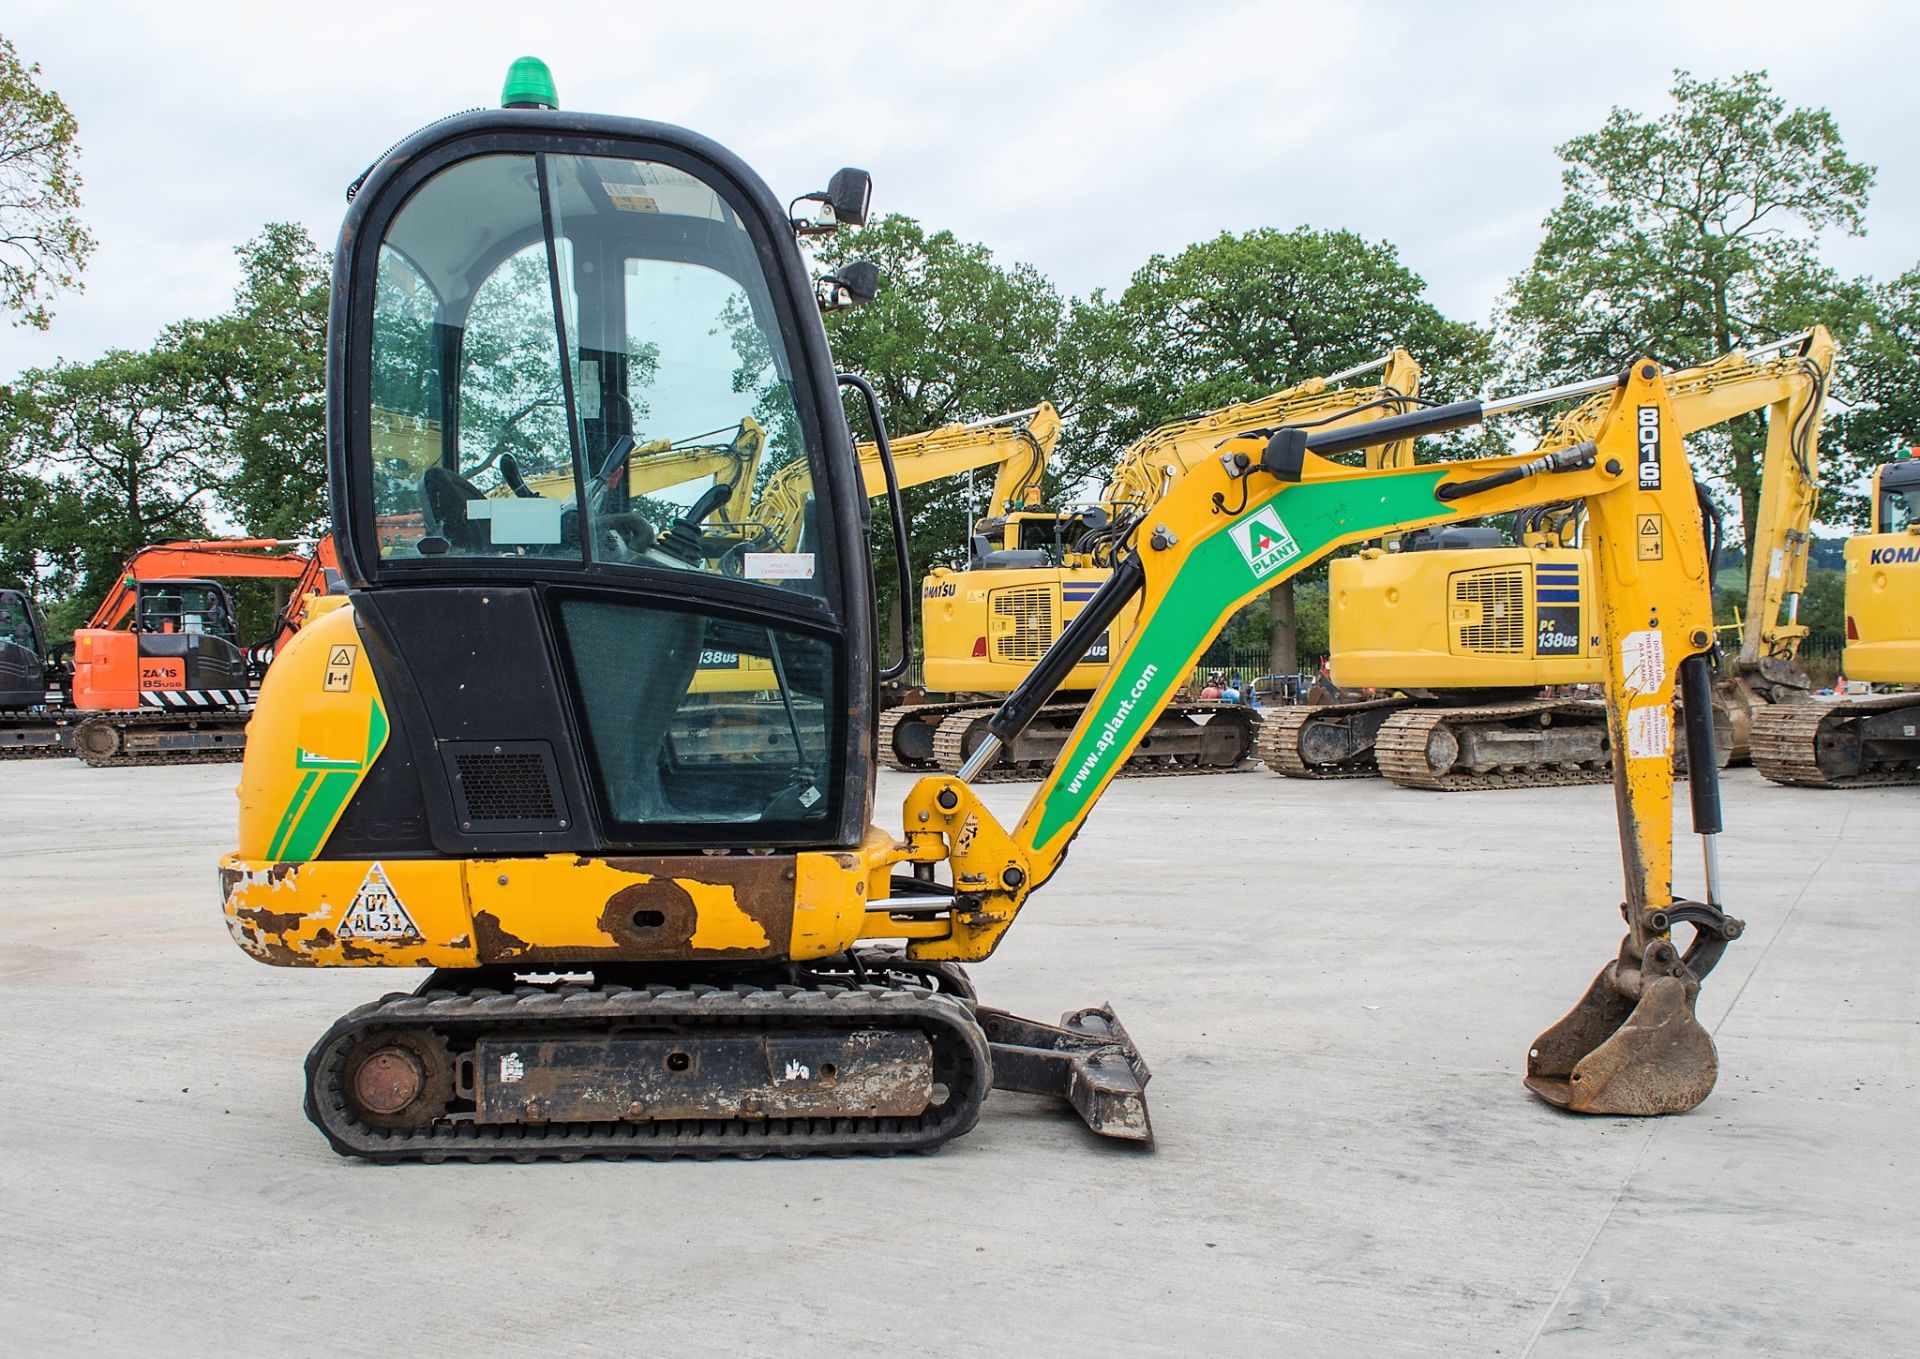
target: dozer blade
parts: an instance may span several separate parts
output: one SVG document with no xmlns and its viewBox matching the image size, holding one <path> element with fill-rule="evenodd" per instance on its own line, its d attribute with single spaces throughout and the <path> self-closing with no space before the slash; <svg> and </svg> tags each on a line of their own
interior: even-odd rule
<svg viewBox="0 0 1920 1359">
<path fill-rule="evenodd" d="M 1717 1074 L 1717 1054 L 1713 1040 L 1694 1015 L 1686 984 L 1674 976 L 1649 979 L 1637 1004 L 1615 982 L 1616 963 L 1609 963 L 1598 975 L 1578 1005 L 1536 1040 L 1529 1053 L 1527 1087 L 1549 1103 L 1580 1113 L 1644 1116 L 1685 1112 L 1697 1107 L 1713 1089 Z"/>
<path fill-rule="evenodd" d="M 1068 1012 L 1057 1026 L 1021 1018 L 1004 1011 L 979 1006 L 975 1012 L 988 1037 L 992 1059 L 993 1088 L 1056 1097 L 1071 1104 L 1093 1132 L 1103 1136 L 1151 1144 L 1152 1135 L 1144 1091 L 1151 1073 L 1109 1005 Z"/>
</svg>

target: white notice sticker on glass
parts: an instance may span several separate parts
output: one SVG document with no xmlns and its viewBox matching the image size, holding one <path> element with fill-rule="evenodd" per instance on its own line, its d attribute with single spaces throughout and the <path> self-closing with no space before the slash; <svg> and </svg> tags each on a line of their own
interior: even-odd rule
<svg viewBox="0 0 1920 1359">
<path fill-rule="evenodd" d="M 1672 717 L 1670 708 L 1664 702 L 1633 707 L 1628 711 L 1627 730 L 1628 755 L 1630 759 L 1665 758 L 1672 752 Z"/>
<path fill-rule="evenodd" d="M 749 552 L 744 555 L 743 571 L 747 578 L 759 580 L 782 579 L 795 579 L 810 580 L 814 577 L 815 553 L 757 553 Z"/>
<path fill-rule="evenodd" d="M 466 518 L 470 521 L 491 520 L 489 540 L 493 546 L 548 545 L 561 543 L 563 511 L 566 507 L 562 502 L 541 497 L 489 499 L 465 501 Z"/>
<path fill-rule="evenodd" d="M 1623 681 L 1628 692 L 1653 693 L 1660 688 L 1666 676 L 1663 633 L 1656 629 L 1631 632 L 1620 643 Z"/>
</svg>

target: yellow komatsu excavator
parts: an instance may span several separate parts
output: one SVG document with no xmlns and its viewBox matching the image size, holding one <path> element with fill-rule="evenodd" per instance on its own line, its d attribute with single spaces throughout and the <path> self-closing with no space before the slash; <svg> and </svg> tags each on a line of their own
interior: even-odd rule
<svg viewBox="0 0 1920 1359">
<path fill-rule="evenodd" d="M 1846 542 L 1846 640 L 1841 665 L 1847 679 L 1903 687 L 1903 691 L 1782 707 L 1756 713 L 1753 732 L 1753 762 L 1761 773 L 1774 782 L 1808 787 L 1843 788 L 1920 783 L 1920 634 L 1920 450 L 1876 469 L 1873 477 L 1870 530 Z"/>
<path fill-rule="evenodd" d="M 1366 777 L 1378 772 L 1406 788 L 1457 790 L 1605 782 L 1612 746 L 1602 705 L 1590 698 L 1542 695 L 1542 689 L 1599 683 L 1607 662 L 1594 618 L 1591 555 L 1575 542 L 1579 518 L 1565 506 L 1534 506 L 1517 520 L 1519 544 L 1511 545 L 1492 527 L 1441 528 L 1403 538 L 1396 553 L 1373 549 L 1333 562 L 1329 575 L 1330 669 L 1343 690 L 1375 693 L 1277 711 L 1263 725 L 1260 754 L 1273 771 L 1295 778 Z M 1811 516 L 1817 496 L 1817 440 L 1834 345 L 1824 328 L 1671 374 L 1666 382 L 1681 435 L 1690 435 L 1757 409 L 1769 412 L 1756 556 L 1770 564 L 1752 573 L 1747 640 L 1715 696 L 1721 754 L 1745 754 L 1752 708 L 1807 692 L 1794 657 L 1806 631 L 1794 619 L 1806 575 Z M 1552 451 L 1589 439 L 1611 411 L 1602 397 L 1562 416 L 1539 448 Z M 1649 519 L 1639 549 L 1656 561 L 1666 546 Z"/>
<path fill-rule="evenodd" d="M 996 469 L 996 488 L 1036 479 L 1060 436 L 1061 423 L 1054 406 L 1044 401 L 1031 409 L 957 423 L 890 441 L 891 463 L 883 461 L 876 443 L 862 441 L 856 449 L 862 486 L 869 499 L 990 467 Z M 804 458 L 789 461 L 766 476 L 753 506 L 743 519 L 709 525 L 704 537 L 726 573 L 764 579 L 771 563 L 803 566 L 813 502 L 810 466 Z M 781 688 L 771 658 L 723 647 L 704 647 L 691 692 L 710 695 L 704 713 L 689 709 L 687 741 L 696 739 L 691 728 L 698 727 L 713 745 L 735 740 L 764 743 L 770 752 L 793 738 L 781 723 L 768 731 L 757 713 L 741 706 L 762 703 Z"/>
<path fill-rule="evenodd" d="M 879 745 L 882 761 L 902 772 L 955 771 L 987 736 L 995 703 L 1015 689 L 1110 576 L 1115 558 L 1168 489 L 1230 438 L 1281 427 L 1332 428 L 1360 423 L 1416 405 L 1420 368 L 1406 351 L 1396 349 L 1383 358 L 1268 395 L 1158 427 L 1131 445 L 1118 459 L 1098 505 L 1064 511 L 1039 509 L 996 489 L 992 515 L 978 523 L 964 569 L 935 568 L 921 584 L 926 687 L 949 697 L 892 708 L 881 719 Z M 1168 705 L 1126 766 L 1128 774 L 1217 772 L 1239 768 L 1254 748 L 1260 718 L 1251 707 L 1184 698 Z M 1113 649 L 1138 622 L 1130 611 L 1092 642 L 1055 697 L 979 779 L 1032 779 L 1049 767 L 1105 673 Z M 1366 450 L 1367 467 L 1402 465 L 1412 455 L 1409 441 Z M 1378 370 L 1379 376 L 1367 385 L 1338 385 Z"/>
<path fill-rule="evenodd" d="M 320 602 L 266 678 L 241 774 L 238 844 L 220 865 L 225 917 L 239 946 L 268 964 L 429 969 L 418 990 L 358 1006 L 323 1034 L 307 1059 L 307 1113 L 336 1151 L 377 1161 L 883 1153 L 934 1148 L 972 1127 L 991 1088 L 1059 1095 L 1102 1135 L 1148 1141 L 1147 1066 L 1108 1007 L 1041 1024 L 980 1004 L 961 965 L 991 955 L 1222 622 L 1236 609 L 1343 545 L 1547 502 L 1582 502 L 1587 512 L 1623 846 L 1626 938 L 1585 995 L 1526 1055 L 1528 1087 L 1579 1112 L 1653 1114 L 1694 1108 L 1713 1088 L 1718 1057 L 1692 1011 L 1701 981 L 1742 926 L 1722 909 L 1711 847 L 1720 825 L 1712 760 L 1690 791 L 1707 852 L 1701 900 L 1674 897 L 1673 690 L 1689 690 L 1688 721 L 1708 713 L 1711 560 L 1678 422 L 1656 364 L 1533 395 L 1416 409 L 1363 424 L 1235 438 L 1173 480 L 1095 595 L 1002 706 L 964 770 L 917 780 L 894 829 L 874 825 L 876 692 L 881 664 L 862 511 L 867 501 L 816 302 L 795 233 L 866 218 L 868 177 L 850 170 L 785 207 L 747 167 L 713 142 L 661 123 L 558 112 L 543 66 L 520 62 L 503 108 L 438 121 L 386 154 L 357 187 L 342 234 L 329 344 L 329 466 L 345 591 Z M 459 336 L 486 276 L 517 253 L 546 261 L 551 285 L 515 324 L 554 340 L 554 399 L 599 418 L 565 421 L 575 532 L 550 508 L 511 521 L 450 519 L 409 546 L 382 529 L 419 510 L 414 482 L 372 476 L 381 454 L 365 374 L 426 365 L 384 398 L 418 402 L 405 425 L 418 434 L 473 375 Z M 811 473 L 811 574 L 727 576 L 701 530 L 722 497 L 710 490 L 645 547 L 621 529 L 619 485 L 585 491 L 625 435 L 609 390 L 638 314 L 662 347 L 650 403 L 779 405 Z M 770 660 L 779 688 L 768 722 L 816 707 L 825 739 L 689 759 L 678 742 L 700 651 L 719 635 Z M 1605 392 L 1610 406 L 1589 440 L 1548 453 L 1370 471 L 1333 456 L 1462 427 L 1509 408 Z M 1009 826 L 970 782 L 1045 704 L 1094 639 L 1131 610 L 1137 619 L 1048 775 Z M 706 389 L 671 343 L 699 352 L 716 323 L 753 327 L 733 348 L 763 361 Z M 428 309 L 443 343 L 416 349 L 384 313 Z M 1145 900 L 1125 907 L 1190 931 L 1187 915 Z M 1651 515 L 1667 549 L 1651 561 L 1635 545 Z M 459 441 L 444 437 L 437 466 L 461 479 Z"/>
</svg>

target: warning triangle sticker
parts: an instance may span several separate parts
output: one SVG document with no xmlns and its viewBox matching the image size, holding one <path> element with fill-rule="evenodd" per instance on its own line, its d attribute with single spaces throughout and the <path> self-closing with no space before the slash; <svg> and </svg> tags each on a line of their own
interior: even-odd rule
<svg viewBox="0 0 1920 1359">
<path fill-rule="evenodd" d="M 333 666 L 344 666 L 353 664 L 353 648 L 349 646 L 336 646 L 330 656 L 329 664 Z"/>
<path fill-rule="evenodd" d="M 343 917 L 336 932 L 339 938 L 376 939 L 405 939 L 422 938 L 420 932 L 400 901 L 380 863 L 376 862 L 371 867 Z"/>
</svg>

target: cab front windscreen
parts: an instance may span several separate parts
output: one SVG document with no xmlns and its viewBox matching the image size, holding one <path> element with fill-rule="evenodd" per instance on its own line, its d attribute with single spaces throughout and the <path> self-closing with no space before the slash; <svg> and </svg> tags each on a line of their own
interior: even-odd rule
<svg viewBox="0 0 1920 1359">
<path fill-rule="evenodd" d="M 516 152 L 460 160 L 422 183 L 392 218 L 379 247 L 368 382 L 374 525 L 382 562 L 524 558 L 708 573 L 803 593 L 823 594 L 821 526 L 812 510 L 814 473 L 796 405 L 793 367 L 753 239 L 723 194 L 684 169 L 650 160 Z M 762 493 L 776 471 L 802 494 L 763 504 Z"/>
</svg>

